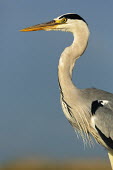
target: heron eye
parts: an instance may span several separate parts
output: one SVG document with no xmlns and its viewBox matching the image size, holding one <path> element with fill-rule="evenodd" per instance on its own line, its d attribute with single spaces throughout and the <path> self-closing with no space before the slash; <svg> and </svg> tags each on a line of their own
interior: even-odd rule
<svg viewBox="0 0 113 170">
<path fill-rule="evenodd" d="M 62 18 L 61 21 L 61 23 L 65 23 L 67 20 L 67 18 Z"/>
<path fill-rule="evenodd" d="M 65 23 L 66 23 L 67 19 L 68 18 L 61 18 L 60 20 L 60 17 L 57 21 L 56 19 L 55 22 L 60 24 Z"/>
</svg>

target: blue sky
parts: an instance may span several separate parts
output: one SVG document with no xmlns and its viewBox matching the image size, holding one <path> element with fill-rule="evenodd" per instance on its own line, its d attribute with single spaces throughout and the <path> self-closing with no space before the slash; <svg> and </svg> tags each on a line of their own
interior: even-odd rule
<svg viewBox="0 0 113 170">
<path fill-rule="evenodd" d="M 66 46 L 70 45 L 73 39 L 72 35 L 70 33 L 56 32 L 18 32 L 22 28 L 50 20 L 64 13 L 76 13 L 82 16 L 88 23 L 91 34 L 88 47 L 85 53 L 77 62 L 76 67 L 74 70 L 73 80 L 78 88 L 94 87 L 102 89 L 113 93 L 113 55 L 112 51 L 113 47 L 113 24 L 112 20 L 113 16 L 113 0 L 108 1 L 98 0 L 93 1 L 87 0 L 54 1 L 50 0 L 47 1 L 43 0 L 39 1 L 35 0 L 21 0 L 17 1 L 13 0 L 7 1 L 1 0 L 0 3 L 0 78 L 0 155 L 0 162 L 21 157 L 32 157 L 30 156 L 48 157 L 56 159 L 75 158 L 75 159 L 82 158 L 84 159 L 94 157 L 106 158 L 106 153 L 104 149 L 95 143 L 95 147 L 90 149 L 88 146 L 85 150 L 81 139 L 78 140 L 74 131 L 66 119 L 62 112 L 59 100 L 59 91 L 57 79 L 57 67 L 60 54 Z"/>
</svg>

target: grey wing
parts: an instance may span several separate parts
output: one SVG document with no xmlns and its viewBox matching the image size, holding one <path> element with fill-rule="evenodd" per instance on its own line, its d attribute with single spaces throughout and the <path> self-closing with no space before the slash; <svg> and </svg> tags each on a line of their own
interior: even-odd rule
<svg viewBox="0 0 113 170">
<path fill-rule="evenodd" d="M 92 116 L 91 120 L 93 128 L 95 128 L 98 132 L 99 135 L 104 142 L 109 148 L 113 149 L 113 109 L 112 111 L 113 107 L 111 102 L 110 104 L 110 101 L 104 100 L 97 100 L 92 102 L 91 113 L 92 111 Z"/>
</svg>

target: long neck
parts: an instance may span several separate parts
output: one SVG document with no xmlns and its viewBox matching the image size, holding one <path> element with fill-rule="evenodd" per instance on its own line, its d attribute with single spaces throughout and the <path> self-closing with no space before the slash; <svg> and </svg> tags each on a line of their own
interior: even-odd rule
<svg viewBox="0 0 113 170">
<path fill-rule="evenodd" d="M 61 55 L 59 62 L 58 69 L 58 76 L 60 88 L 61 89 L 63 94 L 66 96 L 66 94 L 70 93 L 76 90 L 77 91 L 78 89 L 74 85 L 72 81 L 72 74 L 73 68 L 77 59 L 82 55 L 85 50 L 86 49 L 89 35 L 89 33 L 88 28 L 86 31 L 82 31 L 81 33 L 81 31 L 76 34 L 76 32 L 72 35 L 74 35 L 74 40 L 71 46 L 70 46 L 66 48 L 65 49 Z"/>
</svg>

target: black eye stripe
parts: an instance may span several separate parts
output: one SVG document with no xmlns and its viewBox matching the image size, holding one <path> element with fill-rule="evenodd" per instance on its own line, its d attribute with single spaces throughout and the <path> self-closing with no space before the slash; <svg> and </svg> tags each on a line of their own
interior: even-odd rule
<svg viewBox="0 0 113 170">
<path fill-rule="evenodd" d="M 63 18 L 63 17 L 68 19 L 72 19 L 83 20 L 87 25 L 87 23 L 82 17 L 77 14 L 64 14 L 66 15 L 62 15 L 59 19 Z"/>
</svg>

